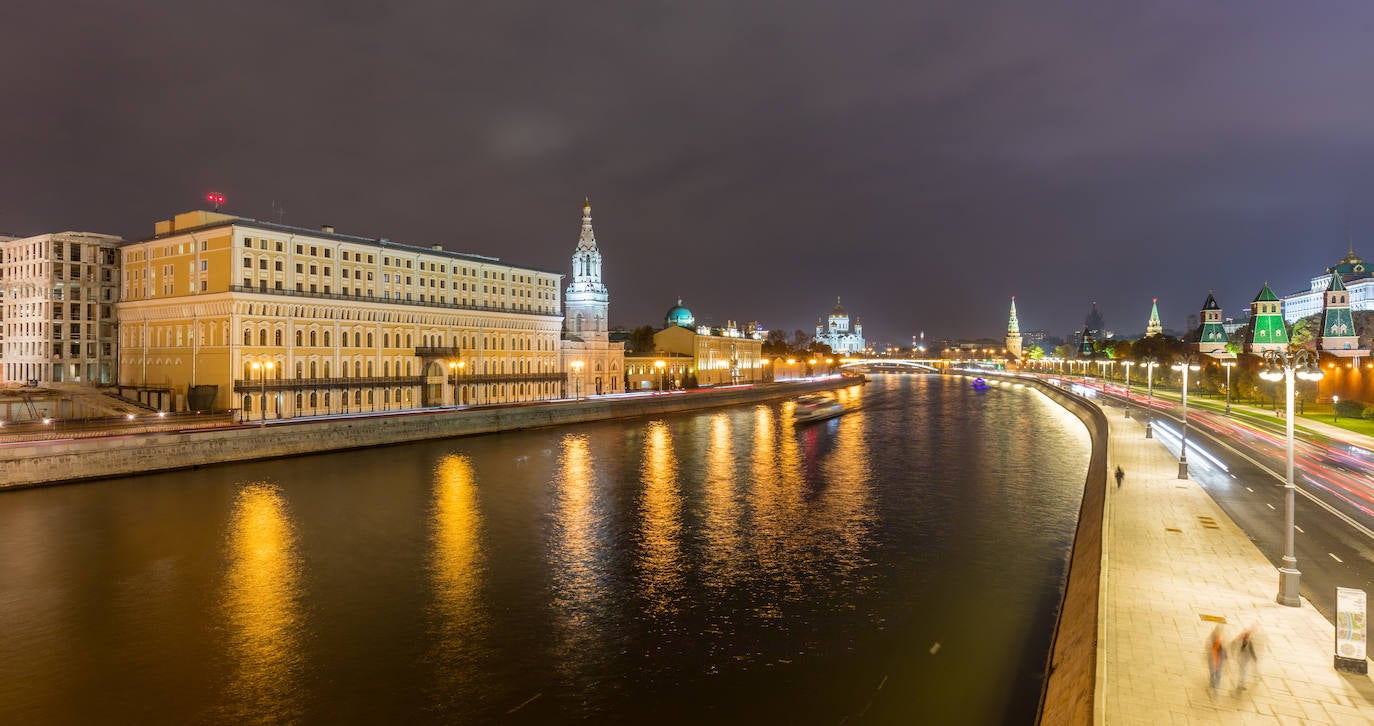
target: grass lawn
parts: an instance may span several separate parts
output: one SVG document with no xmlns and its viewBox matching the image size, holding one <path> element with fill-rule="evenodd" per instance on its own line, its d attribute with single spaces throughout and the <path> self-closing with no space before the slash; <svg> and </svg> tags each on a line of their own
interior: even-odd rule
<svg viewBox="0 0 1374 726">
<path fill-rule="evenodd" d="M 1329 403 L 1313 403 L 1309 401 L 1302 404 L 1301 411 L 1295 418 L 1295 427 L 1302 428 L 1301 422 L 1305 419 L 1335 426 L 1351 432 L 1374 437 L 1374 420 L 1345 417 L 1333 421 L 1333 406 Z M 1190 407 L 1195 406 L 1218 412 L 1225 411 L 1225 397 L 1208 394 L 1194 394 L 1190 389 L 1189 402 Z M 1178 402 L 1180 396 L 1179 391 L 1158 387 L 1154 388 L 1154 396 Z M 1266 400 L 1262 405 L 1249 400 L 1242 402 L 1233 400 L 1233 407 L 1241 403 L 1271 412 L 1274 410 L 1272 402 Z M 1282 407 L 1280 406 L 1278 415 L 1282 417 Z"/>
</svg>

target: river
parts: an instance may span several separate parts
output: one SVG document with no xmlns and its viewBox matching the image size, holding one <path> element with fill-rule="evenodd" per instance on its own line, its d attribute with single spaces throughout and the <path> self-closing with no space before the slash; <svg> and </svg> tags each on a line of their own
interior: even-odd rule
<svg viewBox="0 0 1374 726">
<path fill-rule="evenodd" d="M 1090 453 L 1087 432 L 1079 421 L 1031 388 L 976 390 L 957 377 L 899 375 L 838 391 L 850 412 L 830 421 L 796 427 L 789 402 L 449 440 L 0 493 L 0 711 L 8 722 L 504 722 L 1028 723 L 1033 720 Z"/>
</svg>

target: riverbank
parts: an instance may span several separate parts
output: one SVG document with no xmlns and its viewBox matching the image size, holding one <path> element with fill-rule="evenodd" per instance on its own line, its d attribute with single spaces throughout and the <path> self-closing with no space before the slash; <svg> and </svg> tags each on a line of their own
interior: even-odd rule
<svg viewBox="0 0 1374 726">
<path fill-rule="evenodd" d="M 705 389 L 650 396 L 612 396 L 581 400 L 461 409 L 430 410 L 341 418 L 287 420 L 266 425 L 17 444 L 0 447 L 0 489 L 31 487 L 254 460 L 269 459 L 552 426 L 659 415 L 776 400 L 808 392 L 839 388 L 855 384 L 853 378 L 838 377 L 719 389 Z"/>
</svg>

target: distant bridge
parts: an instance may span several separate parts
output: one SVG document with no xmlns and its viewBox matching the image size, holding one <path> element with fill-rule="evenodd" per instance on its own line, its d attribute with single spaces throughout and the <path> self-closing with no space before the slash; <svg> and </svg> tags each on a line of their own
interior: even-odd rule
<svg viewBox="0 0 1374 726">
<path fill-rule="evenodd" d="M 857 359 L 845 358 L 841 364 L 840 368 L 861 369 L 873 372 L 939 372 L 941 368 L 949 365 L 949 361 L 945 361 L 937 359 L 895 359 L 887 358 L 865 359 Z"/>
</svg>

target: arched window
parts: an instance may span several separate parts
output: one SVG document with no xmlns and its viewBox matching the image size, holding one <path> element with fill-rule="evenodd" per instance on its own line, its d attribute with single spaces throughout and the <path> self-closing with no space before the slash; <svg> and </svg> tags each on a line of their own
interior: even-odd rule
<svg viewBox="0 0 1374 726">
<path fill-rule="evenodd" d="M 383 361 L 383 377 L 389 377 L 390 373 L 390 361 Z"/>
<path fill-rule="evenodd" d="M 361 361 L 354 361 L 354 377 L 362 377 L 361 368 L 362 364 Z"/>
<path fill-rule="evenodd" d="M 361 347 L 361 333 L 355 331 L 354 336 L 354 347 Z M 370 340 L 369 343 L 370 346 Z"/>
<path fill-rule="evenodd" d="M 252 398 L 251 394 L 245 394 L 243 397 L 242 409 L 245 414 L 252 413 Z"/>
<path fill-rule="evenodd" d="M 295 367 L 295 379 L 303 379 L 303 364 L 301 361 L 297 361 Z"/>
<path fill-rule="evenodd" d="M 355 391 L 354 400 L 355 404 L 360 405 L 362 404 L 362 391 L 360 390 Z"/>
<path fill-rule="evenodd" d="M 383 389 L 383 404 L 389 404 L 391 400 L 390 391 L 389 389 Z"/>
<path fill-rule="evenodd" d="M 251 330 L 246 328 L 244 329 L 243 336 L 243 346 L 251 346 L 252 337 L 251 336 Z"/>
<path fill-rule="evenodd" d="M 296 330 L 294 338 L 296 346 L 303 346 L 303 332 L 300 330 Z"/>
<path fill-rule="evenodd" d="M 367 347 L 372 348 L 374 345 L 374 340 L 373 333 L 369 332 L 366 339 L 367 341 Z"/>
<path fill-rule="evenodd" d="M 312 360 L 309 367 L 310 371 L 310 378 L 315 379 L 318 373 L 317 362 Z"/>
<path fill-rule="evenodd" d="M 245 381 L 251 380 L 251 364 L 249 361 L 245 361 L 243 365 L 243 377 Z"/>
<path fill-rule="evenodd" d="M 390 348 L 390 338 L 389 333 L 384 333 L 383 338 L 383 348 Z"/>
<path fill-rule="evenodd" d="M 298 391 L 295 395 L 295 407 L 298 411 L 303 408 L 303 394 Z"/>
<path fill-rule="evenodd" d="M 279 347 L 283 345 L 283 333 L 281 329 L 277 329 L 274 334 L 274 341 L 275 345 Z"/>
<path fill-rule="evenodd" d="M 259 344 L 262 348 L 267 346 L 267 331 L 265 328 L 259 331 Z"/>
<path fill-rule="evenodd" d="M 374 373 L 374 368 L 373 361 L 368 360 L 367 365 L 367 377 L 373 377 Z"/>
<path fill-rule="evenodd" d="M 318 407 L 318 394 L 312 391 L 310 394 L 310 406 L 312 409 Z"/>
<path fill-rule="evenodd" d="M 374 392 L 373 388 L 367 391 L 367 404 L 375 404 Z"/>
<path fill-rule="evenodd" d="M 412 347 L 412 341 L 413 339 L 411 334 L 406 334 L 406 347 Z"/>
<path fill-rule="evenodd" d="M 401 389 L 397 388 L 394 393 L 394 399 L 398 404 L 402 402 L 402 396 Z"/>
<path fill-rule="evenodd" d="M 326 408 L 330 407 L 330 391 L 325 391 L 323 395 L 323 404 Z"/>
<path fill-rule="evenodd" d="M 311 330 L 309 335 L 310 345 L 312 347 L 317 347 L 318 338 L 317 335 L 317 331 Z"/>
</svg>

